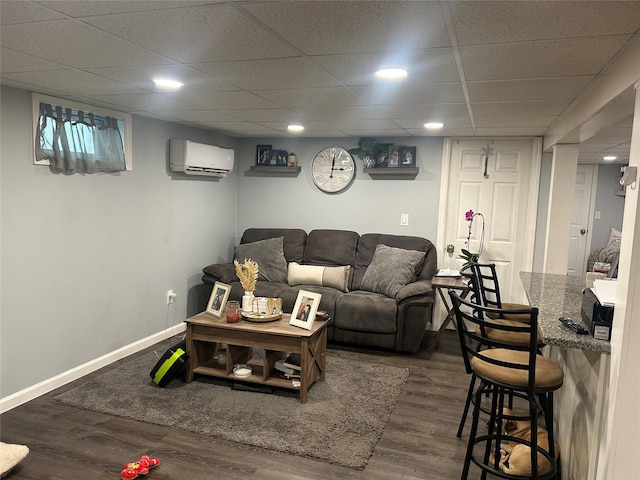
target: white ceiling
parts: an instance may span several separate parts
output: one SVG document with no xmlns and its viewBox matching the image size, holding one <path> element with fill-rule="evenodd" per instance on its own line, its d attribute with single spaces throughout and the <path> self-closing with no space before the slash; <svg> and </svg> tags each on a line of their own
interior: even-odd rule
<svg viewBox="0 0 640 480">
<path fill-rule="evenodd" d="M 290 136 L 285 127 L 293 122 L 305 125 L 304 137 L 471 136 L 541 136 L 627 48 L 640 30 L 640 1 L 608 1 L 266 1 L 56 0 L 50 1 L 0 0 L 0 80 L 2 84 L 158 119 L 198 126 L 236 136 L 265 137 Z M 581 145 L 581 162 L 598 161 L 609 151 L 628 160 L 631 124 L 630 117 Z M 383 82 L 374 78 L 373 71 L 386 66 L 404 66 L 410 74 L 404 81 Z M 185 84 L 177 94 L 158 91 L 151 79 L 159 76 L 177 78 Z M 446 126 L 436 133 L 427 133 L 422 124 L 437 120 Z"/>
</svg>

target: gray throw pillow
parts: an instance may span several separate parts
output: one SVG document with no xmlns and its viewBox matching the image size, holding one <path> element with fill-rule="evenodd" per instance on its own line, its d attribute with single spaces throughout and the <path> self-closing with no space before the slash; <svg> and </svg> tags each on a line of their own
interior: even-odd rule
<svg viewBox="0 0 640 480">
<path fill-rule="evenodd" d="M 235 249 L 234 259 L 243 262 L 245 258 L 253 260 L 258 264 L 259 274 L 258 279 L 273 282 L 287 282 L 287 262 L 284 256 L 283 245 L 284 237 L 278 237 L 249 243 L 237 245 Z"/>
<path fill-rule="evenodd" d="M 426 253 L 413 250 L 407 250 L 379 244 L 377 246 L 370 264 L 365 271 L 361 284 L 361 289 L 377 293 L 383 294 L 391 298 L 395 298 L 400 289 L 412 281 L 416 275 L 417 271 L 424 261 Z"/>
</svg>

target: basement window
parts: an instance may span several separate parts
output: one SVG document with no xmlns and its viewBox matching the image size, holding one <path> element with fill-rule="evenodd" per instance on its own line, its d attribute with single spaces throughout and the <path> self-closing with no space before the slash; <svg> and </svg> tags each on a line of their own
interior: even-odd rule
<svg viewBox="0 0 640 480">
<path fill-rule="evenodd" d="M 73 174 L 112 173 L 132 169 L 131 140 L 131 116 L 127 114 L 33 93 L 32 103 L 33 107 L 34 165 L 48 165 L 53 173 Z"/>
</svg>

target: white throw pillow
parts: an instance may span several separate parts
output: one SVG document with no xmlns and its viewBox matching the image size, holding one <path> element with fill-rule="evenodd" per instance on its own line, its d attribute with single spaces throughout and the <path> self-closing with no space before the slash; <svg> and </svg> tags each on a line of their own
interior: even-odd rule
<svg viewBox="0 0 640 480">
<path fill-rule="evenodd" d="M 301 265 L 296 262 L 290 262 L 288 266 L 288 274 L 287 278 L 289 285 L 293 286 L 300 285 L 314 285 L 330 287 L 338 289 L 344 292 L 348 292 L 348 286 L 350 270 L 350 266 L 340 266 L 334 267 L 310 265 Z"/>
<path fill-rule="evenodd" d="M 610 235 L 608 240 L 607 247 L 618 247 L 618 249 L 621 245 L 621 241 L 622 235 L 621 231 L 616 229 L 612 226 L 610 229 Z"/>
</svg>

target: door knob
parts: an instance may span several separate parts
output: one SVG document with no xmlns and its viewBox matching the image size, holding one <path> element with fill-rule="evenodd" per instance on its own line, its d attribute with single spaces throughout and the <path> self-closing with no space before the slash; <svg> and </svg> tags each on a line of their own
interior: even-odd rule
<svg viewBox="0 0 640 480">
<path fill-rule="evenodd" d="M 446 248 L 446 252 L 449 254 L 451 254 L 453 253 L 455 248 L 453 244 L 448 244 Z"/>
<path fill-rule="evenodd" d="M 586 228 L 585 230 L 584 228 L 580 230 L 581 235 L 585 235 L 586 233 Z"/>
</svg>

